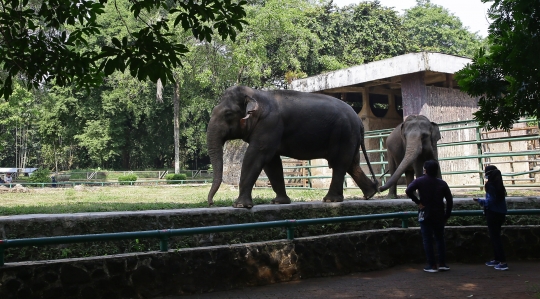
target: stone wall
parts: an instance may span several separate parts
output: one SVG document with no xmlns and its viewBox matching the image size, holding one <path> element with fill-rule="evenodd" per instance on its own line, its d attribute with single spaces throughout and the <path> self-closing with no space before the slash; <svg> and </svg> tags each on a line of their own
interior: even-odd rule
<svg viewBox="0 0 540 299">
<path fill-rule="evenodd" d="M 150 211 L 87 213 L 48 215 L 25 215 L 0 217 L 0 239 L 9 239 L 123 232 L 196 227 L 270 221 L 290 219 L 306 219 L 358 215 L 364 215 L 416 210 L 416 205 L 408 199 L 396 199 L 394 200 L 347 200 L 341 203 L 303 202 L 296 202 L 289 205 L 257 205 L 251 209 L 219 208 L 208 208 Z M 159 242 L 155 239 L 132 240 L 73 244 L 37 247 L 11 248 L 6 250 L 6 262 L 15 262 L 115 254 L 144 251 L 159 250 Z M 286 238 L 286 231 L 282 228 L 274 228 L 254 231 L 230 232 L 170 238 L 170 249 L 181 249 L 200 246 L 221 245 L 266 241 Z M 354 231 L 401 227 L 401 219 L 365 221 L 336 224 L 303 226 L 296 228 L 295 236 L 306 237 Z M 540 209 L 540 199 L 536 197 L 507 199 L 509 209 Z M 540 216 L 509 216 L 506 225 L 540 225 Z M 449 225 L 483 225 L 486 221 L 480 216 L 474 217 L 454 217 L 449 220 Z M 454 210 L 477 210 L 481 208 L 470 199 L 454 199 Z M 411 217 L 409 225 L 414 226 L 418 224 Z"/>
<path fill-rule="evenodd" d="M 279 241 L 188 249 L 165 252 L 151 252 L 79 259 L 69 259 L 53 261 L 12 263 L 0 268 L 0 298 L 6 299 L 25 298 L 153 298 L 159 296 L 193 294 L 232 289 L 247 286 L 254 286 L 321 276 L 342 275 L 354 272 L 378 270 L 405 263 L 421 263 L 425 260 L 418 228 L 391 229 L 344 233 L 335 235 L 299 238 L 293 241 Z M 446 235 L 448 263 L 481 263 L 492 257 L 487 230 L 484 226 L 469 227 L 447 227 Z M 540 226 L 508 226 L 503 228 L 503 242 L 509 261 L 535 259 L 540 258 Z"/>
</svg>

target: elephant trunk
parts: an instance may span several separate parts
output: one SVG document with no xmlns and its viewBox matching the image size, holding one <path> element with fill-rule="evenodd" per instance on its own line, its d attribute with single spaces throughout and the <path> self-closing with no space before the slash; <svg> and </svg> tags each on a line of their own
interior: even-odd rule
<svg viewBox="0 0 540 299">
<path fill-rule="evenodd" d="M 208 129 L 207 136 L 208 152 L 213 170 L 213 181 L 208 196 L 208 204 L 213 206 L 213 197 L 219 188 L 221 184 L 223 176 L 223 146 L 224 142 L 217 129 L 217 127 L 210 122 Z"/>
<path fill-rule="evenodd" d="M 407 145 L 404 158 L 395 171 L 389 179 L 384 186 L 380 187 L 379 191 L 384 191 L 388 189 L 393 185 L 396 184 L 399 179 L 403 174 L 406 170 L 408 168 L 414 163 L 422 152 L 422 148 L 421 143 L 410 142 Z"/>
</svg>

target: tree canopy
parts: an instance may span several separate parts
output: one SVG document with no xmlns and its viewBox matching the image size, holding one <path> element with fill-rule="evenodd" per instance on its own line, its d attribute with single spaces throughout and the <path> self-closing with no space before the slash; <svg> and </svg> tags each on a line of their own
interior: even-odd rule
<svg viewBox="0 0 540 299">
<path fill-rule="evenodd" d="M 472 57 L 481 44 L 481 38 L 477 33 L 473 33 L 467 30 L 458 17 L 455 16 L 442 6 L 433 4 L 428 0 L 417 0 L 417 5 L 405 11 L 403 19 L 403 25 L 410 46 L 408 50 L 413 52 L 422 51 L 439 52 L 448 54 L 468 57 Z"/>
<path fill-rule="evenodd" d="M 487 49 L 481 49 L 474 57 L 472 63 L 457 73 L 456 77 L 460 88 L 472 96 L 479 97 L 479 110 L 475 114 L 475 118 L 484 126 L 489 129 L 494 128 L 510 129 L 517 119 L 526 116 L 533 116 L 540 119 L 540 21 L 540 0 L 495 0 L 488 12 L 489 17 L 493 20 L 488 29 Z M 482 2 L 492 2 L 487 0 Z"/>
<path fill-rule="evenodd" d="M 461 36 L 474 41 L 474 33 L 443 37 L 436 34 L 447 23 L 440 21 L 429 23 L 430 18 L 446 19 L 448 13 L 430 14 L 435 6 L 422 2 L 413 10 L 425 11 L 413 19 L 417 24 L 429 24 L 430 30 L 413 33 L 430 36 L 412 41 L 411 14 L 401 15 L 392 8 L 382 6 L 379 2 L 363 2 L 339 8 L 330 1 L 317 2 L 312 0 L 251 0 L 247 2 L 222 0 L 163 2 L 120 0 L 93 3 L 92 8 L 72 6 L 75 16 L 82 14 L 83 22 L 76 18 L 70 24 L 69 10 L 62 6 L 72 2 L 45 0 L 45 11 L 49 10 L 51 21 L 41 16 L 41 4 L 17 2 L 17 11 L 28 9 L 34 10 L 17 30 L 3 26 L 13 10 L 0 8 L 1 34 L 19 34 L 16 39 L 7 39 L 0 35 L 0 52 L 8 54 L 0 57 L 2 88 L 12 87 L 11 98 L 0 97 L 0 166 L 38 166 L 60 170 L 93 168 L 118 169 L 161 169 L 171 167 L 175 159 L 174 122 L 178 120 L 180 131 L 178 135 L 179 158 L 182 168 L 204 168 L 209 162 L 206 156 L 206 127 L 212 109 L 225 89 L 236 84 L 268 89 L 286 88 L 290 80 L 400 55 L 412 51 L 435 50 L 450 54 L 467 53 L 476 43 L 461 43 Z M 190 10 L 181 3 L 205 4 L 214 15 L 188 22 L 185 28 L 182 22 Z M 175 81 L 163 87 L 163 101 L 156 100 L 157 78 Z M 218 24 L 226 19 L 234 21 L 228 25 L 228 35 L 222 33 Z M 59 8 L 63 22 L 53 22 L 53 6 Z M 134 5 L 151 5 L 136 15 Z M 35 28 L 35 34 L 23 34 L 24 28 Z M 174 111 L 174 97 L 180 108 L 175 118 Z M 453 29 L 467 31 L 460 23 L 455 23 Z M 439 46 L 453 43 L 456 47 Z M 94 9 L 96 13 L 82 13 Z M 225 8 L 214 11 L 220 5 Z"/>
<path fill-rule="evenodd" d="M 30 86 L 37 88 L 45 82 L 53 82 L 59 86 L 66 86 L 73 83 L 79 86 L 88 88 L 97 86 L 102 82 L 102 78 L 111 74 L 115 71 L 129 70 L 131 75 L 141 80 L 148 79 L 154 82 L 172 80 L 172 68 L 181 65 L 180 57 L 187 51 L 187 45 L 168 39 L 178 27 L 188 30 L 199 40 L 211 42 L 215 30 L 220 37 L 235 39 L 237 30 L 241 30 L 245 20 L 244 1 L 216 0 L 138 0 L 129 2 L 129 14 L 138 26 L 129 28 L 125 22 L 128 16 L 125 12 L 118 8 L 116 1 L 101 0 L 97 1 L 51 0 L 34 1 L 24 0 L 4 0 L 0 8 L 0 64 L 2 72 L 0 79 L 0 95 L 7 99 L 13 92 L 12 84 L 15 77 L 20 76 Z M 88 47 L 88 37 L 99 35 L 104 26 L 99 17 L 104 13 L 106 3 L 118 11 L 116 22 L 124 24 L 127 30 L 123 36 L 109 36 L 99 48 Z"/>
</svg>

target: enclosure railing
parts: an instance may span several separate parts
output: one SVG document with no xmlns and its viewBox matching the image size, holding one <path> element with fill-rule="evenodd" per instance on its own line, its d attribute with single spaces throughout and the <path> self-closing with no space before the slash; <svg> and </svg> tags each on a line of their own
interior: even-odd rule
<svg viewBox="0 0 540 299">
<path fill-rule="evenodd" d="M 35 246 L 67 244 L 75 243 L 98 242 L 148 238 L 155 239 L 159 239 L 160 251 L 164 252 L 168 251 L 168 242 L 171 237 L 224 232 L 240 231 L 256 229 L 273 228 L 277 228 L 282 227 L 286 228 L 287 240 L 294 240 L 295 227 L 301 226 L 327 224 L 374 220 L 389 219 L 402 219 L 402 228 L 408 228 L 408 222 L 410 218 L 416 217 L 418 212 L 410 211 L 392 213 L 336 217 L 326 218 L 304 219 L 298 220 L 294 219 L 286 220 L 252 223 L 228 225 L 173 229 L 111 233 L 65 236 L 16 239 L 8 239 L 0 240 L 0 266 L 4 265 L 4 257 L 5 249 Z M 521 209 L 519 210 L 509 210 L 507 215 L 540 215 L 540 209 Z M 482 210 L 458 210 L 451 213 L 452 216 L 482 216 Z"/>
<path fill-rule="evenodd" d="M 1 185 L 11 188 L 17 187 L 17 185 L 24 187 L 42 187 L 40 188 L 49 187 L 73 187 L 81 185 L 84 186 L 107 186 L 130 185 L 132 186 L 137 185 L 145 185 L 152 186 L 174 184 L 178 185 L 195 184 L 206 184 L 212 181 L 209 179 L 194 179 L 192 180 L 152 180 L 130 181 L 121 181 L 123 182 L 113 181 L 103 182 L 97 181 L 93 182 L 83 181 L 69 181 L 49 183 L 38 183 L 22 182 L 8 183 L 0 184 Z"/>
<path fill-rule="evenodd" d="M 483 138 L 482 135 L 490 132 L 482 132 L 482 129 L 475 120 L 442 123 L 438 124 L 441 132 L 465 130 L 474 129 L 476 138 L 473 140 L 443 143 L 437 144 L 438 148 L 453 146 L 476 145 L 476 154 L 450 157 L 439 157 L 439 161 L 454 161 L 466 159 L 473 159 L 477 161 L 477 168 L 454 171 L 442 172 L 442 175 L 451 175 L 478 174 L 479 178 L 478 184 L 449 186 L 452 188 L 482 188 L 484 185 L 484 179 L 482 175 L 485 164 L 516 163 L 540 163 L 536 156 L 540 156 L 540 148 L 524 151 L 505 152 L 493 153 L 487 152 L 483 149 L 483 145 L 498 143 L 505 143 L 523 141 L 539 141 L 538 126 L 525 128 L 528 130 L 536 130 L 537 132 L 533 134 L 517 136 L 511 136 L 503 138 Z M 393 129 L 385 129 L 381 130 L 369 131 L 365 133 L 365 140 L 374 139 L 378 140 L 379 148 L 366 151 L 369 154 L 378 154 L 378 158 L 369 161 L 371 165 L 381 165 L 380 172 L 375 175 L 381 179 L 383 184 L 391 174 L 385 174 L 388 164 L 385 156 L 386 150 L 384 146 L 384 142 Z M 527 187 L 536 186 L 540 187 L 540 183 L 518 184 L 514 183 L 519 179 L 514 179 L 513 177 L 540 172 L 540 166 L 538 168 L 523 172 L 503 173 L 503 177 L 511 177 L 511 187 Z M 330 179 L 331 175 L 311 175 L 307 176 L 286 176 L 284 180 L 305 179 L 311 180 L 316 179 Z M 533 159 L 501 162 L 494 162 L 488 161 L 493 158 L 508 157 L 515 157 L 518 156 L 532 156 Z M 284 169 L 305 168 L 311 169 L 316 168 L 327 168 L 327 165 L 284 167 Z M 528 119 L 524 119 L 517 122 L 520 123 L 536 123 L 536 120 Z M 364 166 L 368 163 L 362 162 L 360 164 Z M 534 182 L 534 177 L 529 179 Z"/>
<path fill-rule="evenodd" d="M 472 159 L 476 161 L 477 168 L 443 172 L 442 175 L 455 175 L 474 174 L 478 175 L 478 184 L 449 186 L 453 188 L 482 188 L 484 184 L 483 169 L 486 163 L 494 164 L 507 163 L 522 163 L 527 162 L 540 165 L 540 159 L 536 158 L 540 155 L 540 147 L 530 150 L 522 151 L 491 153 L 484 150 L 482 146 L 495 143 L 506 143 L 522 141 L 539 141 L 540 137 L 539 133 L 517 136 L 511 136 L 503 138 L 483 138 L 482 135 L 490 132 L 482 132 L 482 128 L 473 120 L 442 123 L 438 124 L 441 132 L 475 129 L 475 140 L 443 143 L 438 144 L 439 148 L 453 146 L 476 145 L 476 154 L 448 157 L 439 157 L 439 161 L 454 161 L 466 159 Z M 374 139 L 378 140 L 379 149 L 367 150 L 368 154 L 378 154 L 378 158 L 371 160 L 370 165 L 381 165 L 381 170 L 376 175 L 381 178 L 383 185 L 390 174 L 385 174 L 388 164 L 385 155 L 384 141 L 394 129 L 386 129 L 365 132 L 365 140 Z M 44 187 L 49 186 L 72 186 L 80 185 L 107 186 L 123 184 L 134 185 L 150 185 L 167 184 L 165 180 L 142 179 L 132 182 L 125 182 L 99 181 L 87 182 L 82 180 L 76 181 L 59 181 L 55 183 L 34 183 L 18 182 L 24 186 Z M 312 165 L 308 162 L 308 165 L 282 167 L 285 171 L 302 169 L 305 171 L 293 171 L 302 175 L 285 175 L 285 182 L 303 180 L 307 180 L 307 183 L 300 186 L 288 188 L 312 188 L 314 179 L 330 179 L 331 175 L 312 175 L 311 170 L 315 168 L 327 168 L 327 165 Z M 503 173 L 503 177 L 508 177 L 512 187 L 540 187 L 540 183 L 536 183 L 534 178 L 527 179 L 530 183 L 520 185 L 514 177 L 540 172 L 540 167 L 527 171 Z M 497 162 L 489 161 L 493 158 L 508 157 L 516 157 L 518 156 L 531 156 L 528 160 Z M 182 184 L 189 183 L 208 183 L 213 179 L 209 177 L 205 179 L 201 177 L 200 179 L 193 179 L 177 182 Z M 132 173 L 154 173 L 158 177 L 162 177 L 165 172 L 155 171 L 136 171 Z M 90 176 L 100 178 L 99 171 L 94 175 L 89 172 L 80 174 L 86 178 Z M 530 119 L 519 120 L 518 123 L 528 123 L 537 121 Z M 202 172 L 190 171 L 192 177 L 200 176 Z M 538 126 L 527 128 L 538 131 Z M 203 171 L 206 175 L 210 175 L 211 171 Z M 5 186 L 13 187 L 16 183 L 12 183 Z M 117 174 L 126 172 L 109 172 Z M 261 180 L 268 180 L 264 177 L 260 177 Z M 368 165 L 363 161 L 360 165 Z"/>
</svg>

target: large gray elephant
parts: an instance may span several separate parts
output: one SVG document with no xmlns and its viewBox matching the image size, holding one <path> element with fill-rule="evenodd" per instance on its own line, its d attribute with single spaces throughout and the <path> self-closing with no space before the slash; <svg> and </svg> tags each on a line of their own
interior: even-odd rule
<svg viewBox="0 0 540 299">
<path fill-rule="evenodd" d="M 239 186 L 239 195 L 233 207 L 252 208 L 252 189 L 260 173 L 264 170 L 276 195 L 272 202 L 279 204 L 287 204 L 291 202 L 286 193 L 281 155 L 303 160 L 325 158 L 333 172 L 329 191 L 322 201 L 333 202 L 343 201 L 343 185 L 345 173 L 349 173 L 362 191 L 367 200 L 377 192 L 377 182 L 365 151 L 363 124 L 353 108 L 338 99 L 325 95 L 283 90 L 277 91 L 261 91 L 242 86 L 235 86 L 226 90 L 222 96 L 218 105 L 213 109 L 208 127 L 207 136 L 208 151 L 214 172 L 212 185 L 208 195 L 208 204 L 212 205 L 214 196 L 222 182 L 223 170 L 223 147 L 226 140 L 242 139 L 249 144 L 242 165 Z M 372 182 L 359 167 L 361 146 L 373 178 Z"/>
<path fill-rule="evenodd" d="M 382 192 L 390 188 L 388 198 L 397 198 L 396 186 L 399 178 L 405 173 L 406 177 L 406 184 L 408 185 L 414 180 L 414 176 L 418 177 L 423 174 L 423 165 L 425 161 L 433 159 L 438 161 L 437 141 L 441 139 L 440 131 L 438 125 L 422 115 L 409 115 L 406 120 L 395 128 L 387 138 L 386 142 L 388 166 L 388 170 L 391 175 L 385 185 L 378 189 Z M 439 177 L 441 177 L 439 170 Z"/>
</svg>

